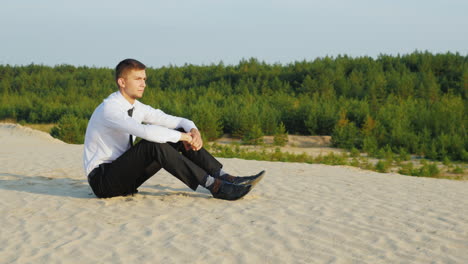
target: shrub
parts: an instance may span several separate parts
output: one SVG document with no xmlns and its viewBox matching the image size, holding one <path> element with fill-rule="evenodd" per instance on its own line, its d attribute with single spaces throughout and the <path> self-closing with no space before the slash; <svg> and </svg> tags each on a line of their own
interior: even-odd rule
<svg viewBox="0 0 468 264">
<path fill-rule="evenodd" d="M 351 150 L 350 156 L 354 158 L 359 157 L 360 155 L 360 154 L 359 150 L 353 147 Z"/>
<path fill-rule="evenodd" d="M 275 132 L 273 142 L 274 140 L 274 145 L 279 146 L 285 146 L 288 141 L 288 134 L 284 125 L 282 121 L 277 128 Z"/>
<path fill-rule="evenodd" d="M 350 166 L 356 167 L 360 167 L 360 163 L 358 159 L 355 158 L 354 157 L 350 163 Z"/>
<path fill-rule="evenodd" d="M 450 159 L 446 156 L 444 157 L 443 158 L 442 163 L 446 166 L 450 166 L 451 164 L 451 163 Z"/>
<path fill-rule="evenodd" d="M 315 158 L 314 161 L 316 163 L 331 165 L 346 165 L 347 163 L 347 161 L 345 157 L 341 155 L 337 155 L 332 152 L 331 152 L 325 156 L 320 155 Z"/>
<path fill-rule="evenodd" d="M 56 126 L 52 127 L 50 134 L 54 137 L 59 139 L 67 143 L 78 144 L 84 144 L 84 138 L 88 121 L 85 119 L 80 119 L 75 116 L 70 114 L 66 114 L 60 118 Z"/>
<path fill-rule="evenodd" d="M 416 176 L 433 177 L 434 177 L 440 174 L 440 171 L 435 163 L 430 163 L 432 164 L 425 164 L 421 167 L 419 168 L 418 175 L 414 175 Z"/>
<path fill-rule="evenodd" d="M 344 122 L 342 123 L 338 123 L 333 132 L 332 137 L 332 144 L 335 146 L 347 149 L 358 148 L 360 147 L 360 134 L 359 130 L 354 123 L 355 122 Z"/>
<path fill-rule="evenodd" d="M 456 166 L 452 171 L 452 173 L 458 174 L 462 174 L 464 173 L 464 169 L 462 167 Z"/>
<path fill-rule="evenodd" d="M 375 166 L 375 170 L 379 172 L 386 173 L 384 172 L 388 172 L 390 165 L 388 162 L 383 161 L 379 160 L 376 164 Z"/>
<path fill-rule="evenodd" d="M 380 159 L 384 159 L 390 162 L 392 162 L 394 158 L 394 154 L 392 151 L 391 147 L 388 145 L 385 146 L 385 147 L 378 150 L 375 156 L 376 157 Z"/>
<path fill-rule="evenodd" d="M 398 172 L 398 173 L 406 175 L 410 175 L 415 176 L 414 174 L 415 174 L 414 170 L 414 166 L 412 162 L 408 162 L 410 163 L 403 164 Z"/>
<path fill-rule="evenodd" d="M 246 144 L 254 145 L 258 145 L 263 143 L 263 133 L 259 125 L 255 124 L 251 127 L 251 128 L 247 130 L 242 139 L 242 141 Z"/>
<path fill-rule="evenodd" d="M 398 159 L 401 161 L 407 161 L 411 159 L 411 155 L 407 152 L 405 148 L 401 147 L 400 146 Z"/>
<path fill-rule="evenodd" d="M 222 135 L 223 129 L 221 118 L 221 114 L 219 110 L 215 105 L 207 103 L 202 103 L 193 107 L 192 114 L 192 118 L 195 122 L 202 132 L 202 134 L 205 138 L 209 140 L 213 140 L 218 138 Z"/>
<path fill-rule="evenodd" d="M 363 141 L 363 150 L 369 154 L 369 155 L 374 156 L 377 154 L 378 148 L 378 143 L 376 138 L 372 136 L 366 136 Z"/>
</svg>

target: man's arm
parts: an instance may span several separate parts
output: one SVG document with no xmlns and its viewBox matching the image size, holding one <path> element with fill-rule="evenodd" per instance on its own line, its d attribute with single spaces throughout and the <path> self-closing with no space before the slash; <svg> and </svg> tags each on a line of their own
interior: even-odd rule
<svg viewBox="0 0 468 264">
<path fill-rule="evenodd" d="M 191 149 L 196 151 L 200 150 L 203 146 L 203 141 L 200 132 L 192 121 L 185 118 L 178 117 L 166 114 L 162 111 L 158 109 L 155 109 L 148 105 L 144 105 L 145 116 L 143 121 L 147 123 L 161 125 L 170 128 L 174 129 L 183 128 L 185 132 L 189 132 L 192 140 L 180 140 L 184 141 L 184 145 L 187 150 Z"/>
<path fill-rule="evenodd" d="M 190 132 L 193 128 L 198 129 L 192 121 L 185 118 L 170 115 L 165 113 L 161 110 L 155 109 L 150 106 L 142 104 L 144 113 L 144 117 L 143 122 L 163 126 L 167 128 L 174 129 L 183 128 L 185 132 Z"/>
<path fill-rule="evenodd" d="M 110 105 L 104 107 L 103 112 L 102 121 L 104 125 L 115 130 L 130 134 L 150 141 L 159 143 L 174 142 L 174 143 L 180 141 L 182 137 L 181 132 L 163 126 L 152 124 L 154 125 L 148 125 L 139 123 L 138 121 L 128 116 L 127 112 L 120 111 L 118 107 Z M 186 136 L 184 139 L 191 142 Z"/>
</svg>

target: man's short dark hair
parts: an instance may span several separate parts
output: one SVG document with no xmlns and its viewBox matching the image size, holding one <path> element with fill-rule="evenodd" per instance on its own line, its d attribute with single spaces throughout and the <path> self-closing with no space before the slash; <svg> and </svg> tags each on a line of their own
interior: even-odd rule
<svg viewBox="0 0 468 264">
<path fill-rule="evenodd" d="M 142 70 L 146 69 L 146 66 L 142 63 L 137 60 L 133 59 L 126 59 L 120 62 L 119 62 L 115 69 L 115 79 L 116 81 L 120 78 L 125 76 L 129 71 L 134 70 Z"/>
</svg>

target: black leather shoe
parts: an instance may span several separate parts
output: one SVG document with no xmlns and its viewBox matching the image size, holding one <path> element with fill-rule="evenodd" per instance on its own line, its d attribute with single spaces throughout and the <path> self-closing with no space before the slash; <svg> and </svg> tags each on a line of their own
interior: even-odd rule
<svg viewBox="0 0 468 264">
<path fill-rule="evenodd" d="M 236 200 L 241 198 L 247 194 L 252 188 L 252 186 L 250 185 L 239 185 L 235 184 L 219 179 L 215 179 L 215 182 L 208 188 L 213 196 L 214 198 L 228 200 Z"/>
<path fill-rule="evenodd" d="M 259 173 L 253 176 L 240 177 L 232 176 L 228 174 L 221 175 L 220 178 L 231 183 L 239 185 L 250 185 L 254 186 L 256 184 L 263 178 L 266 173 L 266 171 L 264 170 Z"/>
</svg>

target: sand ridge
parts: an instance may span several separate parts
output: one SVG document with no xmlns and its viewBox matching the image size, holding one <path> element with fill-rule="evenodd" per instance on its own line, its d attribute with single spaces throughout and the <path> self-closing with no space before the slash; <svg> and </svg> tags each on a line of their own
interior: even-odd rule
<svg viewBox="0 0 468 264">
<path fill-rule="evenodd" d="M 0 230 L 0 263 L 283 263 L 468 263 L 468 202 L 466 198 L 468 182 L 412 177 L 395 174 L 384 174 L 346 167 L 311 164 L 252 161 L 237 159 L 220 159 L 226 170 L 243 176 L 266 168 L 268 175 L 245 199 L 233 202 L 213 199 L 204 188 L 193 192 L 165 171 L 161 171 L 140 188 L 140 193 L 134 196 L 98 200 L 92 193 L 83 172 L 81 158 L 83 146 L 63 143 L 41 132 L 33 131 L 18 125 L 0 124 L 0 222 L 5 227 Z"/>
</svg>

